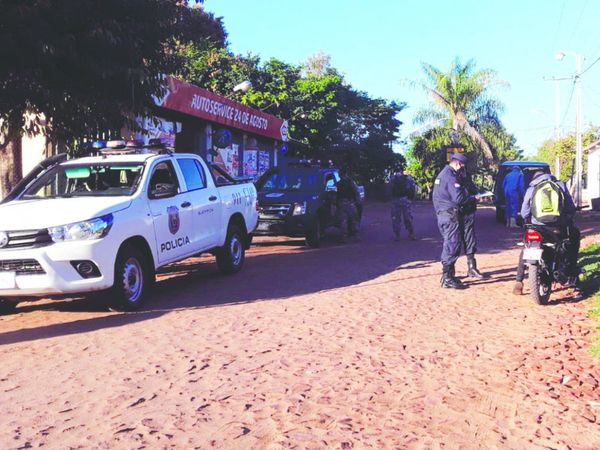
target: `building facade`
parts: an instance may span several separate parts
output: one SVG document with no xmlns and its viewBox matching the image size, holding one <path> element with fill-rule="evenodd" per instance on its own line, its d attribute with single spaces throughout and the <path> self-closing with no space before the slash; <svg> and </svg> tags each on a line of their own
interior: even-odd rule
<svg viewBox="0 0 600 450">
<path fill-rule="evenodd" d="M 142 124 L 143 133 L 138 133 L 135 137 L 147 140 L 157 138 L 170 143 L 177 152 L 187 152 L 199 154 L 209 162 L 219 165 L 234 177 L 258 177 L 269 168 L 277 165 L 278 155 L 286 148 L 288 137 L 287 122 L 277 117 L 246 106 L 224 97 L 172 77 L 167 77 L 167 91 L 163 97 L 155 99 L 155 116 L 144 120 Z"/>
</svg>

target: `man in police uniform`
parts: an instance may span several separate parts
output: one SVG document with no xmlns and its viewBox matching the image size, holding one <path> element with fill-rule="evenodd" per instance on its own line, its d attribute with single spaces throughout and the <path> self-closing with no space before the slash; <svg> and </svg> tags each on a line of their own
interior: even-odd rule
<svg viewBox="0 0 600 450">
<path fill-rule="evenodd" d="M 343 168 L 339 171 L 341 179 L 337 184 L 337 208 L 338 218 L 342 235 L 342 241 L 347 243 L 349 234 L 351 236 L 356 235 L 358 228 L 358 210 L 357 206 L 360 200 L 355 184 L 349 176 L 347 169 Z"/>
<path fill-rule="evenodd" d="M 467 158 L 463 153 L 452 153 L 449 164 L 440 172 L 435 181 L 433 191 L 433 202 L 439 229 L 443 239 L 443 247 L 441 257 L 443 272 L 441 280 L 441 288 L 465 289 L 461 281 L 455 277 L 455 264 L 460 254 L 462 236 L 461 209 L 467 200 L 468 195 L 462 183 L 459 172 L 466 166 Z"/>
<path fill-rule="evenodd" d="M 477 241 L 475 233 L 475 215 L 477 207 L 477 198 L 478 190 L 470 174 L 464 166 L 459 173 L 464 188 L 468 196 L 462 207 L 461 214 L 462 240 L 468 264 L 468 276 L 474 278 L 483 279 L 489 278 L 478 270 L 475 257 L 477 250 Z"/>
</svg>

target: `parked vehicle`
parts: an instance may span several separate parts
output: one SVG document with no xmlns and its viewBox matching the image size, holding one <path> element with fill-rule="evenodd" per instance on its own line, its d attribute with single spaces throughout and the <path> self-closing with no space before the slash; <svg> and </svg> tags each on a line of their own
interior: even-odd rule
<svg viewBox="0 0 600 450">
<path fill-rule="evenodd" d="M 259 222 L 255 234 L 260 235 L 280 235 L 294 237 L 305 237 L 307 246 L 318 247 L 326 229 L 338 226 L 336 208 L 336 186 L 340 179 L 338 169 L 329 167 L 323 168 L 318 164 L 299 162 L 273 168 L 264 173 L 256 183 L 259 202 Z M 357 185 L 357 191 L 361 200 L 359 207 L 359 216 L 362 217 L 362 199 L 365 193 Z"/>
<path fill-rule="evenodd" d="M 568 238 L 560 228 L 539 227 L 534 225 L 527 225 L 525 234 L 523 256 L 523 260 L 528 266 L 528 273 L 531 295 L 537 304 L 543 305 L 548 303 L 554 281 L 564 285 L 568 280 L 567 267 L 568 269 L 566 254 L 570 242 Z"/>
<path fill-rule="evenodd" d="M 500 165 L 499 169 L 494 178 L 493 192 L 494 196 L 494 204 L 496 208 L 496 221 L 500 223 L 505 223 L 505 201 L 503 185 L 505 176 L 516 166 L 520 168 L 524 176 L 525 188 L 528 186 L 532 179 L 535 172 L 540 170 L 550 174 L 550 168 L 547 163 L 534 161 L 505 161 Z"/>
<path fill-rule="evenodd" d="M 118 154 L 114 151 L 100 155 L 69 160 L 58 158 L 36 169 L 37 173 L 8 196 L 8 201 L 0 205 L 0 312 L 11 312 L 20 300 L 42 297 L 106 292 L 114 308 L 132 310 L 141 306 L 154 281 L 156 270 L 160 267 L 202 252 L 214 253 L 219 269 L 225 273 L 235 273 L 242 268 L 251 233 L 257 225 L 257 193 L 252 183 L 238 183 L 223 173 L 218 174 L 222 183 L 216 183 L 213 171 L 199 156 L 193 154 L 145 153 Z"/>
</svg>

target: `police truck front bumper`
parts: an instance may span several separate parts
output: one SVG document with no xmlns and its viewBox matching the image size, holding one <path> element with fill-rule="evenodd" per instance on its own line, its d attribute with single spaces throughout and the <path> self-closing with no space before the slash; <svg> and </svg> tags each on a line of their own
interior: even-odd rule
<svg viewBox="0 0 600 450">
<path fill-rule="evenodd" d="M 102 239 L 91 240 L 55 243 L 43 247 L 24 249 L 12 249 L 0 250 L 0 297 L 38 297 L 58 295 L 84 293 L 103 290 L 113 286 L 115 256 L 106 251 L 106 246 Z"/>
</svg>

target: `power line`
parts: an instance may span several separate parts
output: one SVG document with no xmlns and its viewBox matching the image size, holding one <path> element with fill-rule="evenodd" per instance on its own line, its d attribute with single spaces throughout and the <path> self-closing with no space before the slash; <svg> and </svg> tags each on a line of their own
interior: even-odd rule
<svg viewBox="0 0 600 450">
<path fill-rule="evenodd" d="M 566 117 L 569 111 L 570 106 L 575 88 L 575 80 L 572 85 L 572 87 L 571 91 L 567 105 L 563 118 L 561 122 L 561 128 L 563 127 Z"/>
<path fill-rule="evenodd" d="M 572 41 L 573 41 L 573 37 L 574 37 L 580 24 L 581 20 L 586 8 L 589 1 L 590 0 L 586 0 L 582 8 L 580 13 L 576 24 L 574 28 L 573 27 L 573 31 L 569 40 L 569 46 Z"/>
<path fill-rule="evenodd" d="M 580 76 L 587 72 L 589 70 L 599 61 L 600 61 L 600 57 L 599 57 L 585 69 L 579 74 Z"/>
</svg>

